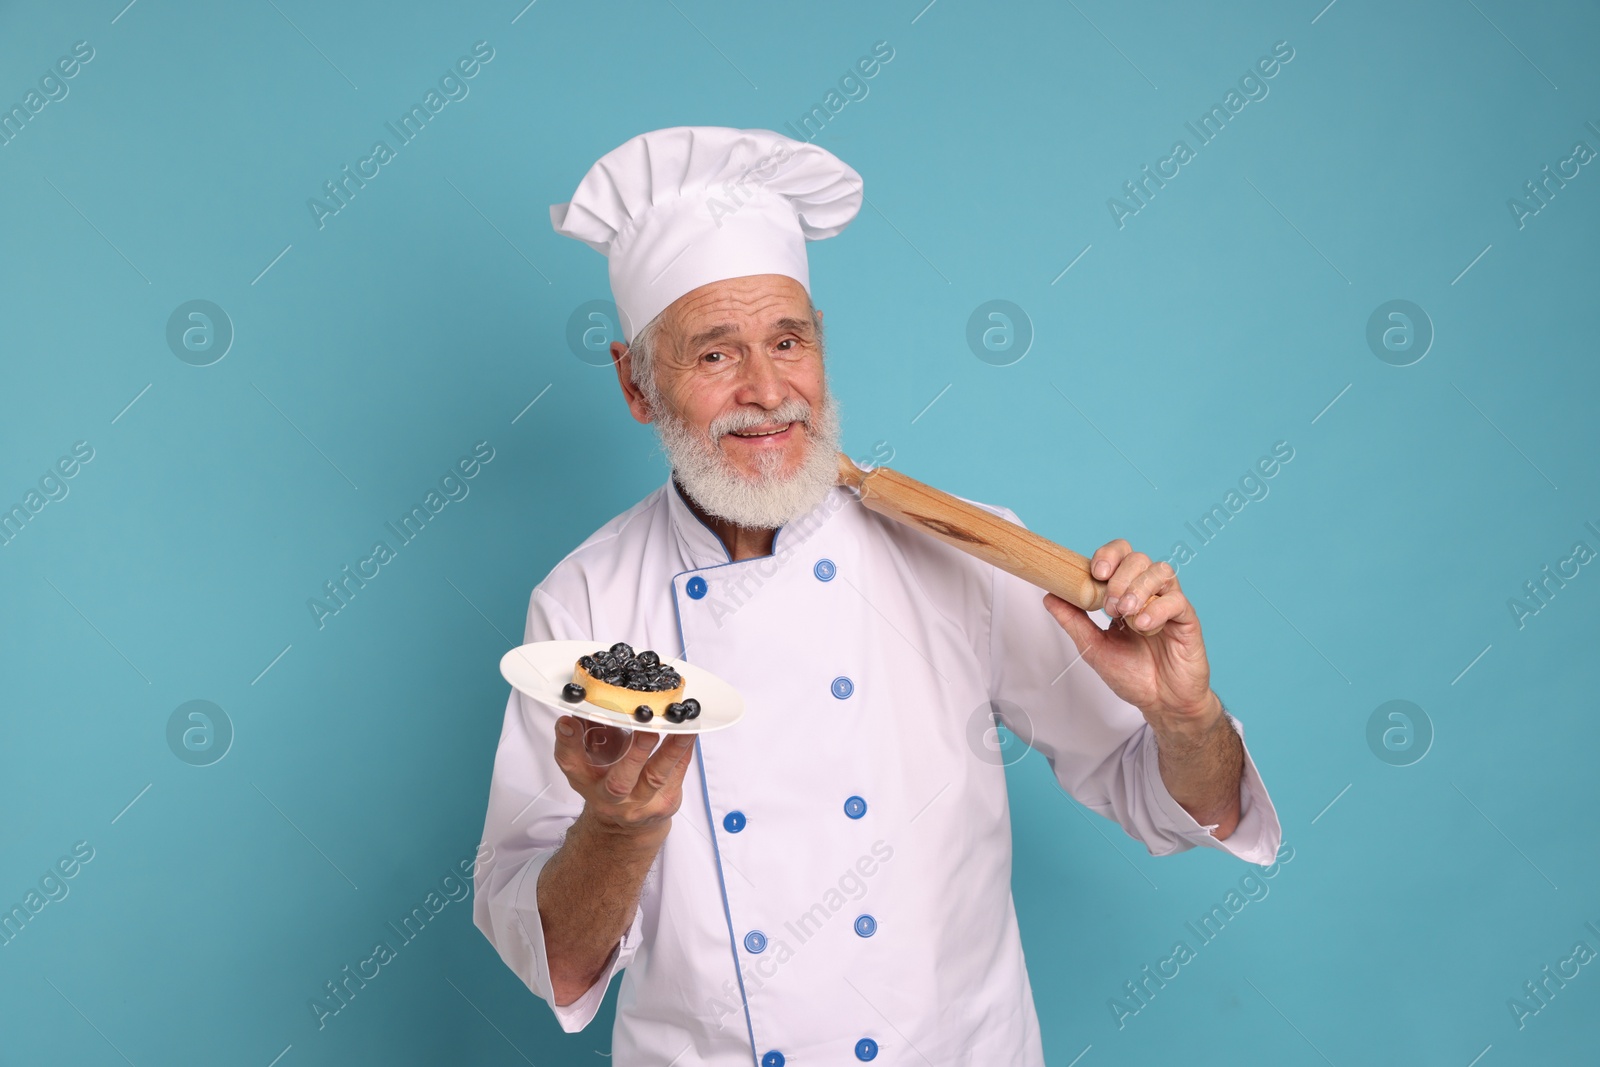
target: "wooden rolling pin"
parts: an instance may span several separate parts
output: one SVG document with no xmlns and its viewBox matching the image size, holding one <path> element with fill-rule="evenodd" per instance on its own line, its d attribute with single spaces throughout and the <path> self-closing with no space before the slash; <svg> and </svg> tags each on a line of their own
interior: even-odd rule
<svg viewBox="0 0 1600 1067">
<path fill-rule="evenodd" d="M 841 451 L 838 484 L 854 489 L 868 509 L 916 528 L 1090 612 L 1103 606 L 1106 584 L 1091 577 L 1088 558 L 976 506 L 885 466 L 863 472 Z"/>
</svg>

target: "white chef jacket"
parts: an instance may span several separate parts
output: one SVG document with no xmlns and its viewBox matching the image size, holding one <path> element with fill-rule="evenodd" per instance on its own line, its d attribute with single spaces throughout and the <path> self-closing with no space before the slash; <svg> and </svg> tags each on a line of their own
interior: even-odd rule
<svg viewBox="0 0 1600 1067">
<path fill-rule="evenodd" d="M 1040 602 L 1044 591 L 866 507 L 852 491 L 836 486 L 817 508 L 776 531 L 773 555 L 732 563 L 719 537 L 690 510 L 670 476 L 667 483 L 599 529 L 557 564 L 531 595 L 524 640 L 589 639 L 602 648 L 620 640 L 704 667 L 738 688 L 747 702 L 741 722 L 697 739 L 671 830 L 647 876 L 635 915 L 601 976 L 574 1004 L 555 1006 L 536 897 L 539 874 L 583 805 L 553 760 L 555 711 L 512 690 L 493 769 L 484 836 L 496 859 L 475 877 L 474 921 L 508 965 L 572 1033 L 589 1025 L 615 972 L 622 971 L 611 1063 L 778 1067 L 881 1059 L 888 1064 L 1043 1066 L 1042 1046 L 1011 893 L 1011 836 L 1004 766 L 991 744 L 993 715 L 1044 755 L 1065 791 L 1161 855 L 1209 845 L 1259 865 L 1272 863 L 1282 837 L 1277 815 L 1247 750 L 1236 831 L 1219 842 L 1172 798 L 1160 777 L 1153 733 L 1137 708 L 1121 700 L 1084 664 L 1070 638 Z M 979 505 L 1014 522 L 1009 509 Z"/>
</svg>

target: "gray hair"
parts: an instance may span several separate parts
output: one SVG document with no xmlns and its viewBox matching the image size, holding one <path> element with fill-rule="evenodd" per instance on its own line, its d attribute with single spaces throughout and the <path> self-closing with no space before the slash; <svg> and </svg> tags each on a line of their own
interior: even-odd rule
<svg viewBox="0 0 1600 1067">
<path fill-rule="evenodd" d="M 655 378 L 655 366 L 660 334 L 664 328 L 665 312 L 659 314 L 640 330 L 628 344 L 626 350 L 631 357 L 631 381 L 642 393 L 653 411 L 661 409 L 661 399 Z"/>
<path fill-rule="evenodd" d="M 663 343 L 666 317 L 664 310 L 637 332 L 625 349 L 631 357 L 630 372 L 632 382 L 641 392 L 652 410 L 661 410 L 663 403 L 656 381 L 655 370 L 659 346 Z M 825 335 L 822 321 L 817 316 L 808 294 L 808 307 L 817 332 L 818 353 L 825 353 Z"/>
</svg>

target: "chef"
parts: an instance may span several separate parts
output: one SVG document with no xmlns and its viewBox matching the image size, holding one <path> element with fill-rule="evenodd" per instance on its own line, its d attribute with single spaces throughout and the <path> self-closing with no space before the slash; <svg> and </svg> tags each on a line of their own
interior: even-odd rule
<svg viewBox="0 0 1600 1067">
<path fill-rule="evenodd" d="M 862 177 L 826 150 L 764 130 L 675 126 L 635 136 L 594 163 L 569 202 L 550 208 L 555 229 L 605 253 L 623 338 L 611 348 L 632 417 L 655 426 L 672 472 L 665 483 L 570 551 L 532 591 L 523 639 L 623 643 L 711 671 L 744 695 L 745 718 L 716 733 L 664 735 L 587 723 L 511 691 L 493 769 L 484 836 L 498 861 L 477 874 L 473 921 L 568 1033 L 590 1024 L 614 975 L 622 971 L 611 1053 L 616 1067 L 671 1064 L 774 1067 L 855 1062 L 1042 1066 L 1041 1040 L 1011 892 L 1011 839 L 1004 763 L 994 743 L 998 722 L 1044 756 L 1064 791 L 1162 856 L 1203 845 L 1260 865 L 1273 862 L 1282 830 L 1236 720 L 1213 692 L 1199 622 L 1172 569 L 1114 539 L 1093 553 L 1091 572 L 1109 586 L 1104 613 L 1092 615 L 912 528 L 872 512 L 836 480 L 840 417 L 824 372 L 823 312 L 812 307 L 805 244 L 842 232 L 862 204 Z M 979 505 L 1016 523 L 1010 509 Z"/>
</svg>

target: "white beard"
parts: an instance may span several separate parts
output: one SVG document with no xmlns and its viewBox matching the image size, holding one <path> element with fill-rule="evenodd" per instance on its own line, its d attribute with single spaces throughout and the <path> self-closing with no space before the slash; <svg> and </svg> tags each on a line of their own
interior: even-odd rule
<svg viewBox="0 0 1600 1067">
<path fill-rule="evenodd" d="M 791 398 L 770 413 L 745 407 L 713 420 L 706 435 L 695 434 L 677 415 L 663 407 L 654 423 L 669 463 L 681 487 L 707 513 L 744 527 L 771 529 L 784 525 L 818 506 L 837 482 L 840 433 L 838 410 L 831 392 L 827 391 L 817 411 L 799 398 Z M 774 451 L 760 455 L 758 475 L 747 478 L 727 458 L 715 442 L 725 433 L 777 422 L 797 422 L 806 436 L 806 454 L 799 469 L 785 479 L 778 472 L 785 457 Z"/>
</svg>

